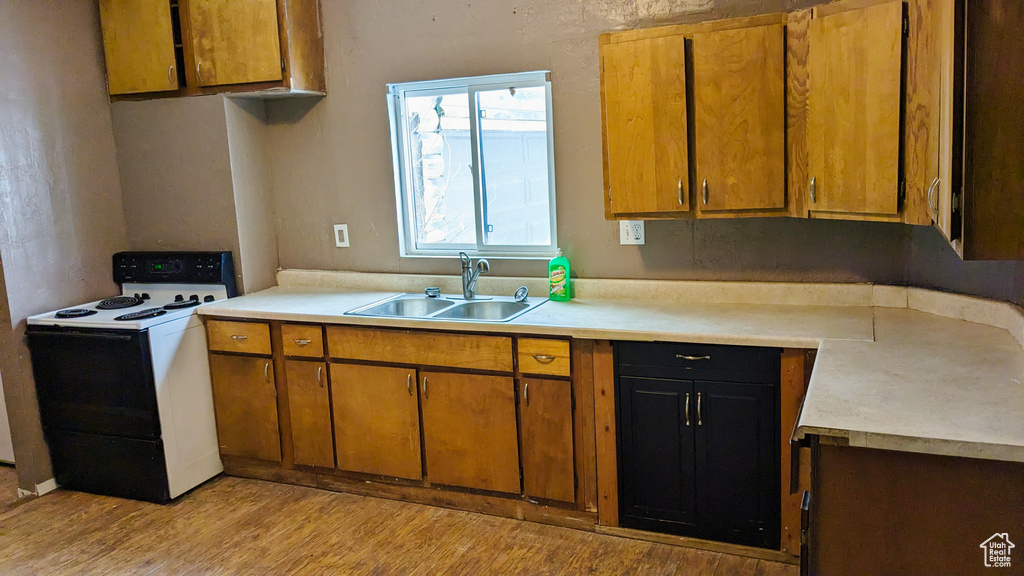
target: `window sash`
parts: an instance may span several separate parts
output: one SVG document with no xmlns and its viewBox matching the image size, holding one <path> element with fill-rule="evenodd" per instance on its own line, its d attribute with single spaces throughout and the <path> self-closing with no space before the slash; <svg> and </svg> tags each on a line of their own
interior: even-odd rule
<svg viewBox="0 0 1024 576">
<path fill-rule="evenodd" d="M 537 72 L 395 84 L 388 84 L 389 114 L 391 123 L 397 206 L 402 221 L 399 227 L 399 240 L 401 257 L 451 257 L 461 250 L 473 255 L 495 258 L 548 258 L 554 255 L 557 245 L 557 235 L 553 141 L 553 122 L 551 84 L 547 72 Z M 549 245 L 530 245 L 486 244 L 484 238 L 486 222 L 483 200 L 487 176 L 483 173 L 483 152 L 480 142 L 479 110 L 478 93 L 513 88 L 518 89 L 545 87 L 545 120 L 546 126 Z M 427 97 L 466 93 L 469 108 L 470 138 L 475 216 L 475 244 L 427 243 L 417 242 L 416 215 L 411 146 L 406 104 L 406 97 Z"/>
</svg>

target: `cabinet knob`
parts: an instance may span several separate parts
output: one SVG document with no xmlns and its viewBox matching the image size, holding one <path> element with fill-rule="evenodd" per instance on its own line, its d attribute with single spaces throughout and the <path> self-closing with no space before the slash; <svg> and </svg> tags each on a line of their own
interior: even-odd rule
<svg viewBox="0 0 1024 576">
<path fill-rule="evenodd" d="M 703 198 L 703 204 L 708 205 L 709 195 L 707 180 L 703 178 L 702 190 Z"/>
</svg>

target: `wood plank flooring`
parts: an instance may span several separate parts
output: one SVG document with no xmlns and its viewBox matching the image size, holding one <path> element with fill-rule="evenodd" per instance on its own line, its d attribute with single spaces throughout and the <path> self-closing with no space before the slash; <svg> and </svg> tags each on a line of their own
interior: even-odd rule
<svg viewBox="0 0 1024 576">
<path fill-rule="evenodd" d="M 17 475 L 14 467 L 0 463 L 0 514 L 11 506 L 18 500 L 17 493 Z"/>
<path fill-rule="evenodd" d="M 798 567 L 770 562 L 427 506 L 230 477 L 219 477 L 171 504 L 163 506 L 60 490 L 0 514 L 0 574 L 365 574 L 369 575 L 444 574 L 576 574 L 796 576 Z"/>
</svg>

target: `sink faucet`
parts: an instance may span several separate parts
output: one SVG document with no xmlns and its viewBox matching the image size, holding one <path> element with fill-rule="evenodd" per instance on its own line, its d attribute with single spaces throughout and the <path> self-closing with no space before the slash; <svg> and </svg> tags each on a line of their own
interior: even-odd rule
<svg viewBox="0 0 1024 576">
<path fill-rule="evenodd" d="M 487 260 L 479 258 L 474 267 L 472 260 L 465 252 L 460 252 L 459 255 L 461 262 L 461 269 L 463 289 L 463 295 L 465 299 L 470 300 L 475 299 L 475 288 L 480 274 L 489 272 L 489 264 Z"/>
</svg>

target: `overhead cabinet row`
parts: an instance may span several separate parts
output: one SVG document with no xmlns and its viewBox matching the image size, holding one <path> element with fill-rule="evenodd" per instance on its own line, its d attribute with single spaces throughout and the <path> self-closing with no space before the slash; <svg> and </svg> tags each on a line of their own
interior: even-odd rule
<svg viewBox="0 0 1024 576">
<path fill-rule="evenodd" d="M 164 96 L 204 94 L 222 92 L 261 92 L 267 94 L 323 94 L 325 90 L 323 47 L 318 0 L 99 0 L 109 93 L 113 96 L 154 94 Z"/>
<path fill-rule="evenodd" d="M 1024 21 L 1021 7 L 994 3 L 968 7 L 963 0 L 844 0 L 797 12 L 605 34 L 600 38 L 606 219 L 697 217 L 701 218 L 778 216 L 870 220 L 937 226 L 963 257 L 970 259 L 1024 259 L 1024 165 L 1016 161 L 1024 141 L 1024 102 L 1014 94 L 1012 79 L 1024 75 L 1024 46 L 1010 38 Z"/>
</svg>

